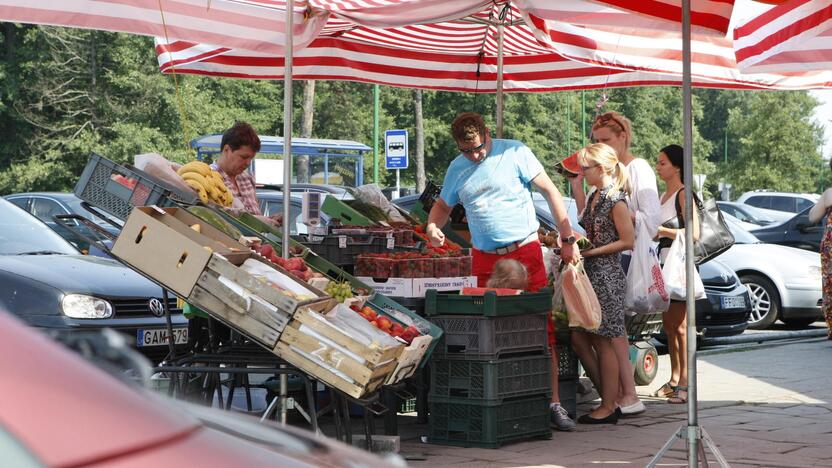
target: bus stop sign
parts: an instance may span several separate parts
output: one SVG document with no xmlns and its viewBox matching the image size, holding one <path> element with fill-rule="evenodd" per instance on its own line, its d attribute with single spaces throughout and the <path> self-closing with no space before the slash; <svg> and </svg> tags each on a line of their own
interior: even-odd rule
<svg viewBox="0 0 832 468">
<path fill-rule="evenodd" d="M 408 137 L 407 130 L 387 130 L 385 133 L 385 167 L 388 169 L 408 169 Z"/>
</svg>

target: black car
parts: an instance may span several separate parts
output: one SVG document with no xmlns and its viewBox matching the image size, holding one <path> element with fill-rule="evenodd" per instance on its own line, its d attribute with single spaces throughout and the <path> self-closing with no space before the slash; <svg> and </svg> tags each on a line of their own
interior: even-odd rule
<svg viewBox="0 0 832 468">
<path fill-rule="evenodd" d="M 808 250 L 816 252 L 820 252 L 820 245 L 824 229 L 823 219 L 815 223 L 810 222 L 808 215 L 811 207 L 804 210 L 788 220 L 781 223 L 770 225 L 749 231 L 762 242 L 779 244 Z"/>
<path fill-rule="evenodd" d="M 751 304 L 750 297 L 747 289 L 732 270 L 715 259 L 700 265 L 700 272 L 707 298 L 696 301 L 697 329 L 708 337 L 725 336 L 740 334 L 747 328 Z M 535 193 L 533 198 L 538 219 L 545 228 L 554 229 L 555 223 L 549 212 L 548 205 L 540 195 Z M 573 230 L 585 234 L 578 222 L 578 212 L 575 201 L 565 196 L 564 200 Z M 418 195 L 394 200 L 396 204 L 406 209 L 412 209 L 419 200 Z"/>
<path fill-rule="evenodd" d="M 84 253 L 89 253 L 104 255 L 99 249 L 97 253 L 95 248 L 90 252 L 90 244 L 81 234 L 88 238 L 97 239 L 96 235 L 86 226 L 73 221 L 75 228 L 69 229 L 63 225 L 55 222 L 53 216 L 58 215 L 75 214 L 80 215 L 92 221 L 109 232 L 117 235 L 118 229 L 112 225 L 92 214 L 82 204 L 82 200 L 72 193 L 56 192 L 27 192 L 8 195 L 4 197 L 14 204 L 27 211 L 45 223 Z"/>
<path fill-rule="evenodd" d="M 168 354 L 161 287 L 112 259 L 83 255 L 77 249 L 38 219 L 7 201 L 0 199 L 0 285 L 0 308 L 17 316 L 32 326 L 45 329 L 82 330 L 95 330 L 108 327 L 128 335 L 130 342 L 152 361 L 157 362 Z M 176 297 L 171 295 L 169 299 L 176 343 L 184 345 L 187 341 L 187 321 L 176 307 Z"/>
</svg>

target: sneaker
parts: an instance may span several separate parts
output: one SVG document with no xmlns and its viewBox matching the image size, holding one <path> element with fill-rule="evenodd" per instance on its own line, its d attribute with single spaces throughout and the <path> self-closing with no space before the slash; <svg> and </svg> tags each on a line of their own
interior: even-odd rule
<svg viewBox="0 0 832 468">
<path fill-rule="evenodd" d="M 576 431 L 576 423 L 569 417 L 568 413 L 563 406 L 559 404 L 556 404 L 551 407 L 551 426 L 560 431 Z"/>
</svg>

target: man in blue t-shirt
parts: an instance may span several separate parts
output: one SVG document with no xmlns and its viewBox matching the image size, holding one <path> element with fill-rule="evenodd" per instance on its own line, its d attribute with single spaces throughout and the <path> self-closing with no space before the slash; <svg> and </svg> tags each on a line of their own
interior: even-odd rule
<svg viewBox="0 0 832 468">
<path fill-rule="evenodd" d="M 513 140 L 491 139 L 482 117 L 475 113 L 462 113 L 454 121 L 450 129 L 461 153 L 454 159 L 447 170 L 440 196 L 429 214 L 426 232 L 434 245 L 443 245 L 445 236 L 440 227 L 445 225 L 454 205 L 461 203 L 465 209 L 473 246 L 473 272 L 478 278 L 479 286 L 484 287 L 494 263 L 501 258 L 516 258 L 528 268 L 530 289 L 537 289 L 545 285 L 546 281 L 541 252 L 536 232 L 539 227 L 531 194 L 533 184 L 547 201 L 561 235 L 562 245 L 561 256 L 566 261 L 577 260 L 573 247 L 575 240 L 562 197 L 531 150 L 522 143 Z M 522 259 L 533 252 L 541 258 L 538 262 Z"/>
<path fill-rule="evenodd" d="M 454 159 L 447 170 L 442 190 L 429 215 L 425 232 L 433 245 L 444 245 L 445 236 L 440 227 L 446 225 L 453 206 L 460 202 L 465 210 L 472 241 L 472 266 L 480 287 L 485 287 L 497 261 L 506 258 L 514 259 L 525 265 L 528 276 L 528 290 L 535 291 L 545 286 L 548 280 L 545 271 L 541 248 L 537 233 L 539 227 L 531 194 L 533 184 L 547 201 L 558 227 L 562 242 L 561 257 L 568 262 L 578 261 L 574 246 L 575 239 L 562 196 L 530 149 L 519 141 L 490 138 L 483 119 L 478 113 L 461 113 L 451 125 L 451 131 L 461 154 Z M 549 320 L 549 339 L 553 354 L 552 425 L 561 430 L 575 430 L 575 425 L 559 402 L 557 380 L 558 361 L 554 339 L 554 328 Z"/>
</svg>

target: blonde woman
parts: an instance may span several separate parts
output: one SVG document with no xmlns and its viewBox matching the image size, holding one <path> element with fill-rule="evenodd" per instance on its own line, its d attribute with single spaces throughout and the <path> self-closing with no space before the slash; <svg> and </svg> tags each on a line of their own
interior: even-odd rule
<svg viewBox="0 0 832 468">
<path fill-rule="evenodd" d="M 594 248 L 581 251 L 586 271 L 602 308 L 602 320 L 599 329 L 591 331 L 575 331 L 574 333 L 586 333 L 594 351 L 590 359 L 596 359 L 602 404 L 591 412 L 580 417 L 577 422 L 585 424 L 616 424 L 620 413 L 618 408 L 619 386 L 619 363 L 612 340 L 625 335 L 625 311 L 624 300 L 626 285 L 626 278 L 620 259 L 620 252 L 632 249 L 634 242 L 634 229 L 626 199 L 630 190 L 627 171 L 623 164 L 619 162 L 614 149 L 604 143 L 596 143 L 580 150 L 577 157 L 583 176 L 589 185 L 595 189 L 588 197 L 580 222 Z"/>
<path fill-rule="evenodd" d="M 610 111 L 597 116 L 592 126 L 592 137 L 594 142 L 607 144 L 614 150 L 620 163 L 625 166 L 631 190 L 628 200 L 630 216 L 634 223 L 638 217 L 644 224 L 651 239 L 656 235 L 659 219 L 659 200 L 655 174 L 649 163 L 644 159 L 635 157 L 630 150 L 632 139 L 632 123 L 626 116 L 614 111 Z M 619 392 L 618 403 L 623 416 L 638 414 L 645 411 L 645 407 L 636 393 L 633 368 L 629 359 L 629 342 L 626 334 L 614 339 L 614 344 L 619 363 Z M 570 180 L 578 209 L 582 210 L 585 205 L 585 197 L 581 184 L 582 178 L 579 176 Z M 590 353 L 589 344 L 579 338 L 573 342 L 573 347 L 584 363 L 584 357 Z M 585 366 L 587 373 L 594 383 L 598 372 Z M 630 258 L 630 252 L 625 252 L 622 259 L 626 271 Z"/>
</svg>

